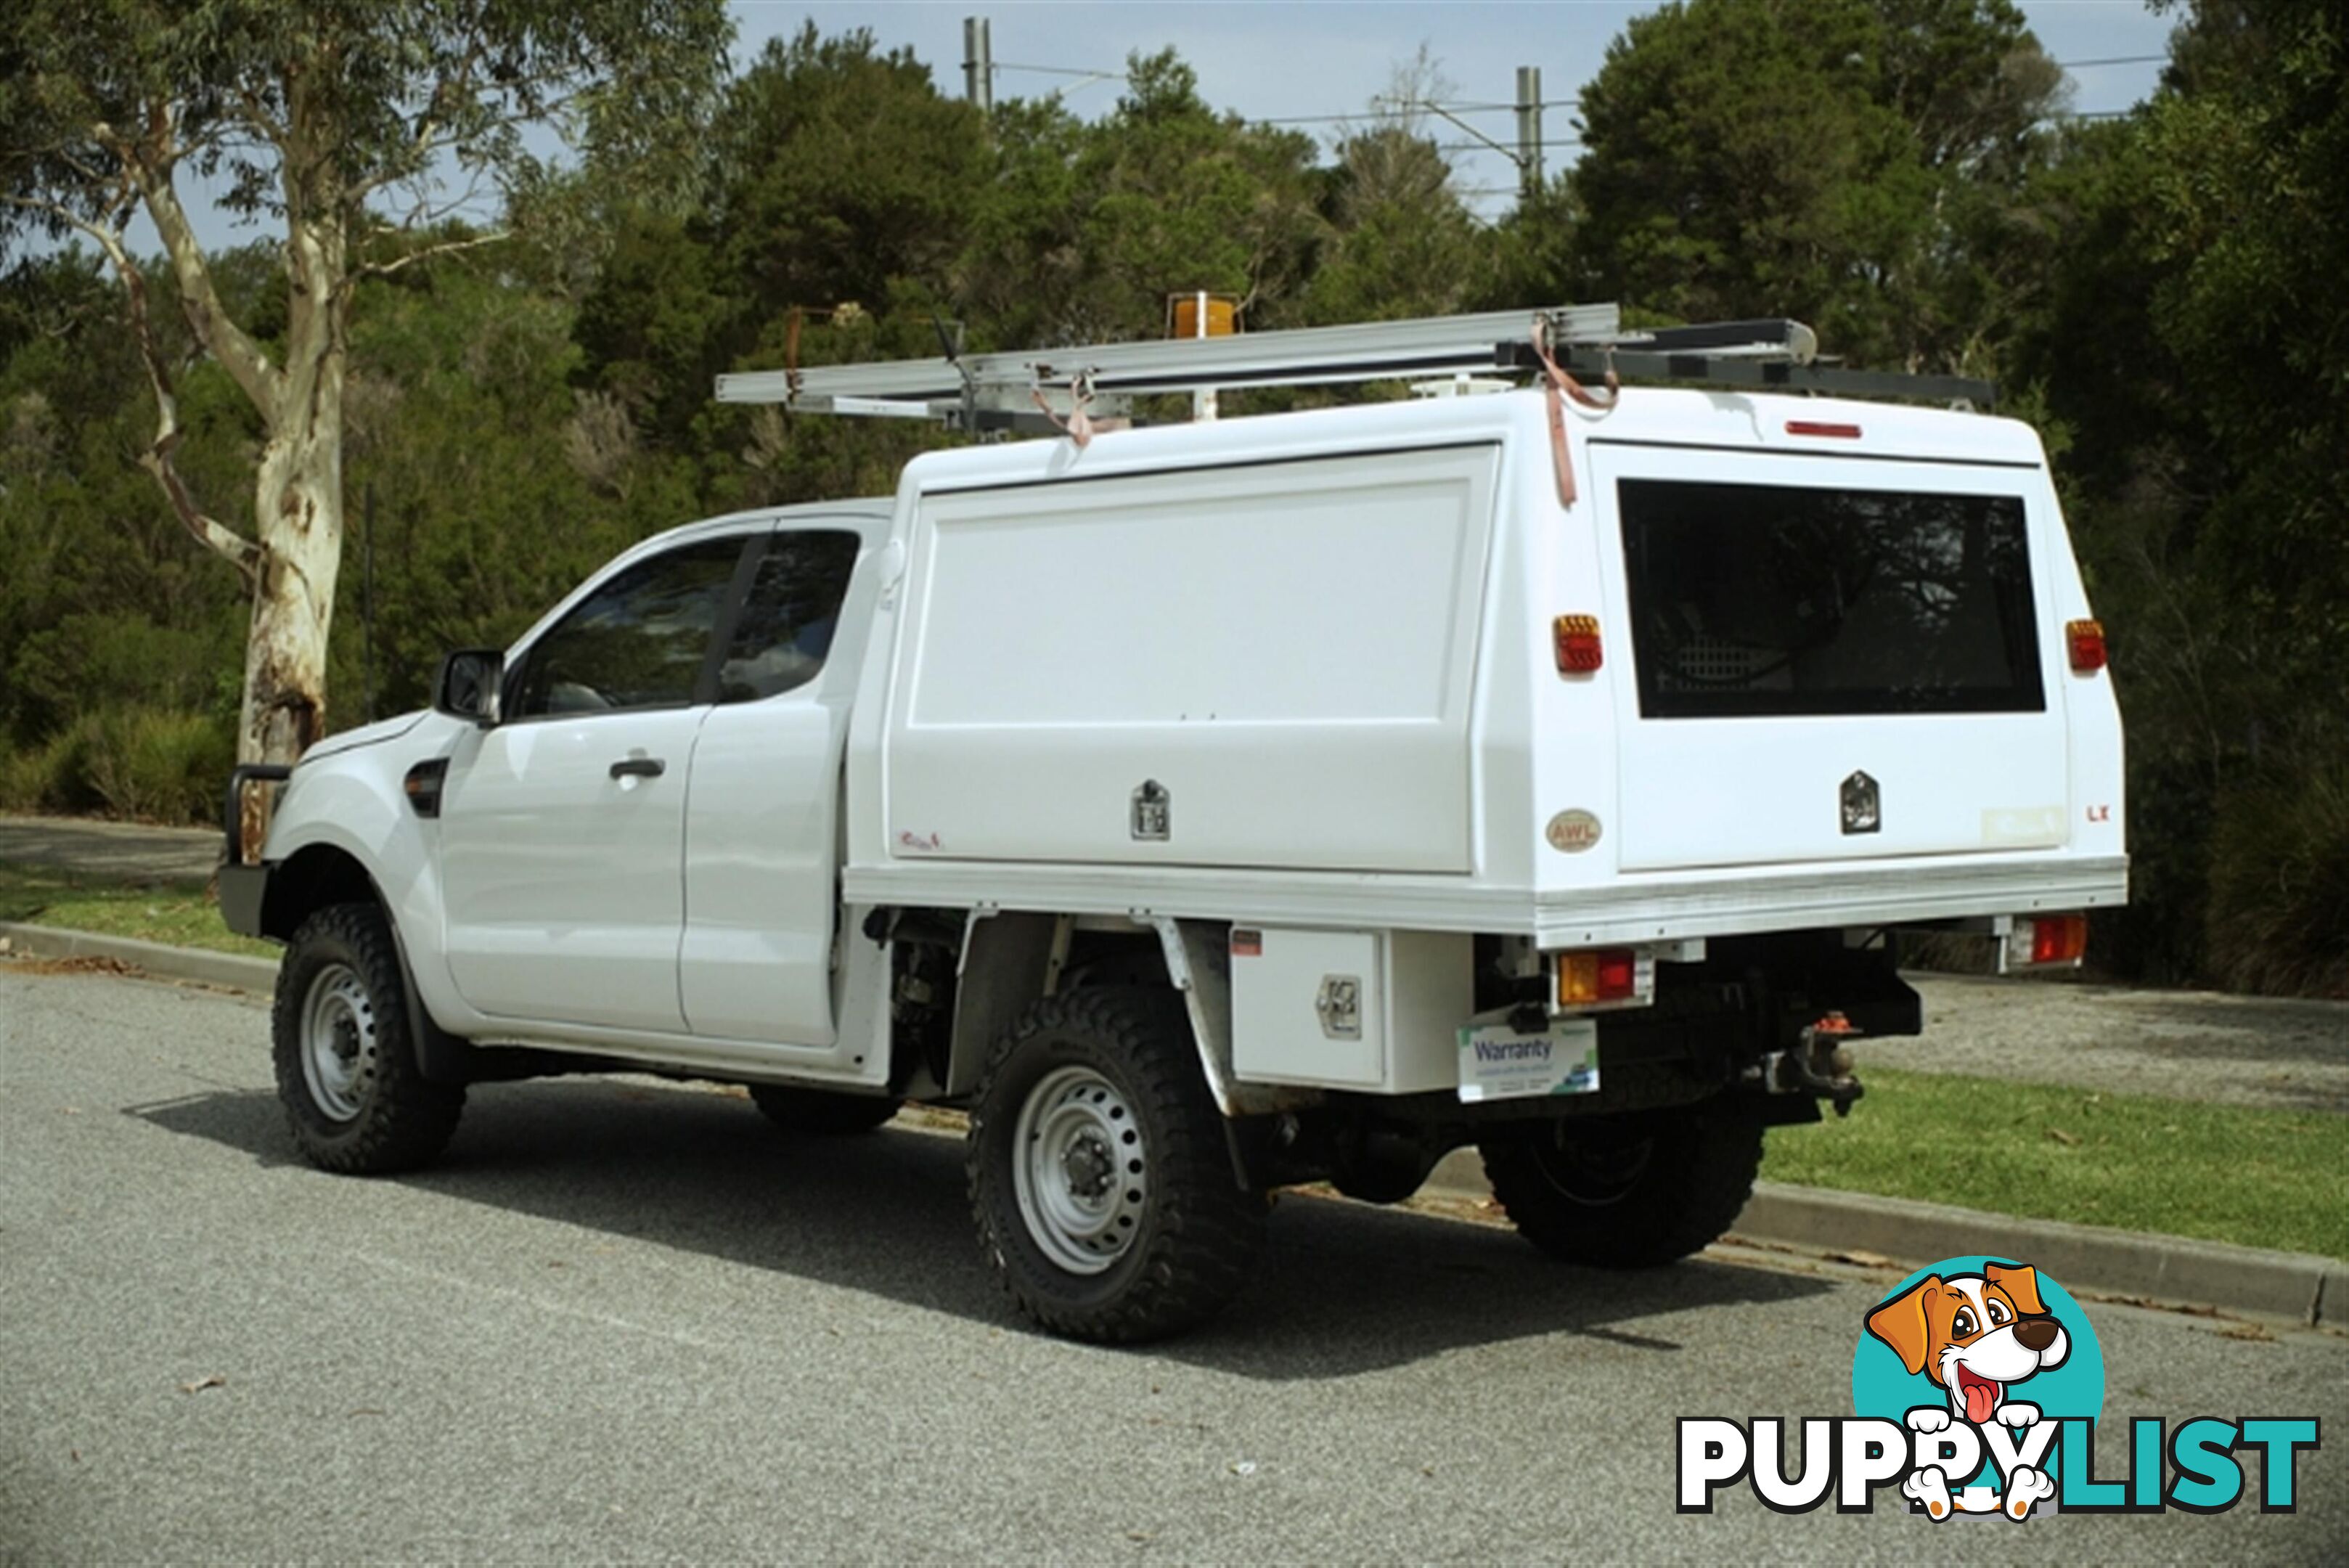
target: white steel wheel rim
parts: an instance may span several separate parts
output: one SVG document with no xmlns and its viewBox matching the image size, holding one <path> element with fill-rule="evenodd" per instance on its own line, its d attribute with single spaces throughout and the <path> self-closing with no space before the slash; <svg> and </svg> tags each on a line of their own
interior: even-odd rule
<svg viewBox="0 0 2349 1568">
<path fill-rule="evenodd" d="M 344 1123 L 357 1118 L 361 1109 L 366 1078 L 374 1069 L 378 1041 L 372 1000 L 362 978 L 347 963 L 329 962 L 312 979 L 302 1012 L 301 1056 L 305 1084 L 314 1105 L 328 1119 Z"/>
<path fill-rule="evenodd" d="M 1019 1214 L 1030 1238 L 1052 1264 L 1072 1274 L 1096 1275 L 1113 1266 L 1138 1237 L 1148 1199 L 1150 1173 L 1146 1141 L 1131 1106 L 1115 1085 L 1088 1066 L 1062 1066 L 1045 1075 L 1026 1095 L 1016 1123 L 1012 1174 Z"/>
</svg>

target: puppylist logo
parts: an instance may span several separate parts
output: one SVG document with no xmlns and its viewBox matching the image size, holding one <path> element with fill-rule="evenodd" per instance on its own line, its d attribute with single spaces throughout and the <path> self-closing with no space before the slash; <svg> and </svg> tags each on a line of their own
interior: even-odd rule
<svg viewBox="0 0 2349 1568">
<path fill-rule="evenodd" d="M 1677 1428 L 1677 1511 L 1712 1512 L 1716 1491 L 1743 1481 L 1767 1508 L 1795 1514 L 1832 1503 L 1839 1513 L 1873 1512 L 1878 1491 L 1890 1489 L 1909 1511 L 1941 1524 L 1961 1516 L 2002 1514 L 2019 1524 L 2037 1511 L 2135 1513 L 2226 1511 L 2255 1492 L 2262 1512 L 2295 1509 L 2298 1455 L 2319 1446 L 2315 1417 L 2135 1417 L 2129 1421 L 2125 1470 L 2100 1478 L 2095 1441 L 2106 1386 L 2102 1350 L 2083 1310 L 2061 1286 L 2028 1264 L 1979 1257 L 1951 1259 L 1912 1275 L 1865 1315 L 1853 1364 L 1854 1417 L 1801 1419 L 1797 1469 L 1786 1460 L 1785 1420 L 1682 1417 Z M 2257 1452 L 2256 1486 L 2247 1467 Z"/>
</svg>

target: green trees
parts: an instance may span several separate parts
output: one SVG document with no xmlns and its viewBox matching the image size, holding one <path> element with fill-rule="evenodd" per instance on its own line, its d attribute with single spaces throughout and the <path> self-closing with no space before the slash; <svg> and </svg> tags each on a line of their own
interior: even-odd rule
<svg viewBox="0 0 2349 1568">
<path fill-rule="evenodd" d="M 324 732 L 326 649 L 342 545 L 344 405 L 351 302 L 358 283 L 493 237 L 440 228 L 483 181 L 505 195 L 509 216 L 559 203 L 560 189 L 523 138 L 526 126 L 558 125 L 607 171 L 647 166 L 686 132 L 719 64 L 728 27 L 717 0 L 574 0 L 572 4 L 334 5 L 240 0 L 192 8 L 147 1 L 17 0 L 0 25 L 0 208 L 11 223 L 88 239 L 112 266 L 153 400 L 154 433 L 140 453 L 185 530 L 243 573 L 252 588 L 237 753 L 247 760 L 289 760 Z M 224 522 L 188 483 L 177 456 L 186 434 L 178 373 L 158 318 L 167 311 L 125 237 L 134 214 L 150 222 L 164 246 L 172 292 L 193 340 L 249 403 L 258 441 L 249 530 Z M 234 308 L 183 204 L 191 176 L 222 182 L 229 210 L 275 223 L 282 286 L 262 317 Z"/>
<path fill-rule="evenodd" d="M 1491 289 L 1499 251 L 1459 196 L 1453 171 L 1431 139 L 1409 120 L 1394 119 L 1359 130 L 1340 142 L 1326 205 L 1330 233 L 1304 296 L 1308 325 L 1454 313 L 1475 307 Z"/>
<path fill-rule="evenodd" d="M 2053 430 L 2064 443 L 2069 510 L 2109 626 L 2130 729 L 2136 893 L 2123 927 L 2127 958 L 2162 977 L 2210 976 L 2233 984 L 2349 992 L 2349 714 L 2339 662 L 2349 629 L 2349 317 L 2338 273 L 2349 251 L 2349 47 L 2337 16 L 2279 0 L 2204 0 L 2184 15 L 2165 86 L 2137 115 L 2071 139 L 2036 192 L 2054 232 L 2046 299 L 2009 345 L 2011 370 L 2042 387 Z"/>
<path fill-rule="evenodd" d="M 2037 161 L 2061 79 L 2008 0 L 1678 0 L 1631 22 L 1581 98 L 1586 153 L 1570 178 L 1581 211 L 1567 278 L 1582 297 L 1616 298 L 1691 320 L 1795 314 L 1817 327 L 1829 348 L 1862 364 L 1918 369 L 1986 369 L 1984 348 L 2008 289 L 1993 233 Z"/>
</svg>

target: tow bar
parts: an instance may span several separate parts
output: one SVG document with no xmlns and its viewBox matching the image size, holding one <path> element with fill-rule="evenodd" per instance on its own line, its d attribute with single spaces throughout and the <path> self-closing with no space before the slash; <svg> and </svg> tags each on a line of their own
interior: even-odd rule
<svg viewBox="0 0 2349 1568">
<path fill-rule="evenodd" d="M 1830 1012 L 1801 1031 L 1796 1047 L 1774 1053 L 1764 1058 L 1763 1071 L 1765 1086 L 1773 1093 L 1806 1092 L 1831 1100 L 1838 1118 L 1847 1116 L 1852 1104 L 1864 1095 L 1864 1086 L 1853 1076 L 1854 1058 L 1846 1042 L 1861 1033 L 1841 1011 Z"/>
</svg>

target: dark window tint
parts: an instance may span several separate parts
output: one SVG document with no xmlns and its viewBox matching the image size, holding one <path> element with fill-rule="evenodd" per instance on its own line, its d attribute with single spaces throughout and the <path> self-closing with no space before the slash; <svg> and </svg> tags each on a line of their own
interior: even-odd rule
<svg viewBox="0 0 2349 1568">
<path fill-rule="evenodd" d="M 1657 481 L 1622 481 L 1619 490 L 1642 714 L 1650 719 L 1898 712 L 2037 711 L 2044 709 L 2023 503 L 2020 498 Z"/>
<path fill-rule="evenodd" d="M 813 679 L 824 663 L 859 547 L 858 535 L 848 532 L 779 533 L 758 565 L 718 678 L 719 701 L 755 701 L 793 689 Z"/>
<path fill-rule="evenodd" d="M 681 546 L 627 567 L 592 594 L 533 646 L 522 670 L 513 715 L 574 714 L 680 705 L 689 702 L 708 656 L 711 636 L 745 544 L 740 535 Z"/>
</svg>

